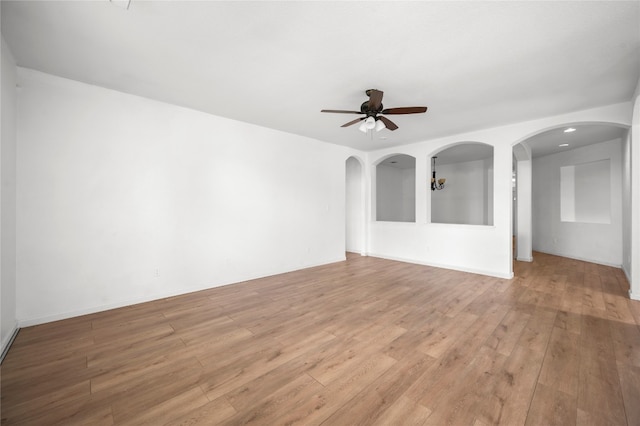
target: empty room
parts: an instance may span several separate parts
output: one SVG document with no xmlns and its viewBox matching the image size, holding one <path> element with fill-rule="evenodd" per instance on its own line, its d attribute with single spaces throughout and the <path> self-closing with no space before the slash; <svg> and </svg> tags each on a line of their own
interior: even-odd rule
<svg viewBox="0 0 640 426">
<path fill-rule="evenodd" d="M 639 425 L 640 415 L 640 1 L 158 1 L 152 0 L 0 1 L 1 34 L 0 247 L 0 415 L 2 425 L 581 425 Z"/>
</svg>

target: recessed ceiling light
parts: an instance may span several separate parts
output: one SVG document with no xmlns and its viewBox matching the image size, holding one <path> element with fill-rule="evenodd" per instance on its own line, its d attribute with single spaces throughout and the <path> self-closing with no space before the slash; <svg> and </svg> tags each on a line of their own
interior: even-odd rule
<svg viewBox="0 0 640 426">
<path fill-rule="evenodd" d="M 564 144 L 560 144 L 557 146 L 562 147 L 566 147 L 570 145 L 567 143 L 562 143 Z"/>
<path fill-rule="evenodd" d="M 576 131 L 576 129 L 571 127 L 568 128 L 563 131 L 566 133 L 570 133 Z"/>
</svg>

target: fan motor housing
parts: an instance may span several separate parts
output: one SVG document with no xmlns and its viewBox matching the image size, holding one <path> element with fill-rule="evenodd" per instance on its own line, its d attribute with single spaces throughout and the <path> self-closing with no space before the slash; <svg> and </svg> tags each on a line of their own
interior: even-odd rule
<svg viewBox="0 0 640 426">
<path fill-rule="evenodd" d="M 374 114 L 378 113 L 383 110 L 383 106 L 381 103 L 378 110 L 374 111 L 369 110 L 369 101 L 366 101 L 362 103 L 360 109 L 363 114 L 371 115 Z"/>
</svg>

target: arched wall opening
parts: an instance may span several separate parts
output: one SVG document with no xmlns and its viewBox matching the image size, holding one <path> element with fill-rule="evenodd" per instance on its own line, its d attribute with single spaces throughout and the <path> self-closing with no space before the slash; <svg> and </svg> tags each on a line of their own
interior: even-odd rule
<svg viewBox="0 0 640 426">
<path fill-rule="evenodd" d="M 428 180 L 431 184 L 430 188 L 431 204 L 430 213 L 431 223 L 439 223 L 477 225 L 493 225 L 493 191 L 494 149 L 492 145 L 479 142 L 461 142 L 449 146 L 431 155 L 429 159 L 430 167 Z"/>
<path fill-rule="evenodd" d="M 629 216 L 631 196 L 629 177 L 630 165 L 627 151 L 630 146 L 628 126 L 616 123 L 590 121 L 561 123 L 541 130 L 519 140 L 513 147 L 516 175 L 515 231 L 516 239 L 516 260 L 532 261 L 533 251 L 542 252 L 596 263 L 625 268 L 625 253 L 629 251 L 630 220 Z"/>
<path fill-rule="evenodd" d="M 364 254 L 365 250 L 366 231 L 365 228 L 365 187 L 363 161 L 351 155 L 345 162 L 345 239 L 345 251 L 350 252 Z"/>
</svg>

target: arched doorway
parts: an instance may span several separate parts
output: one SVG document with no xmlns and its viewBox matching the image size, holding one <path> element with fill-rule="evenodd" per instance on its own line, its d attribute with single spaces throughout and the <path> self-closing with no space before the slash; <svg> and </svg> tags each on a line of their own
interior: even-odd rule
<svg viewBox="0 0 640 426">
<path fill-rule="evenodd" d="M 627 142 L 628 128 L 615 123 L 570 123 L 543 130 L 526 138 L 514 146 L 514 154 L 517 188 L 516 254 L 518 260 L 532 261 L 532 251 L 541 252 L 613 266 L 622 266 L 623 254 L 628 243 L 625 239 L 626 201 L 631 195 L 625 184 L 625 161 L 623 155 L 623 148 Z"/>
</svg>

